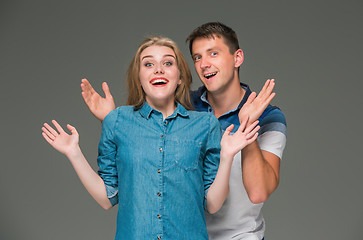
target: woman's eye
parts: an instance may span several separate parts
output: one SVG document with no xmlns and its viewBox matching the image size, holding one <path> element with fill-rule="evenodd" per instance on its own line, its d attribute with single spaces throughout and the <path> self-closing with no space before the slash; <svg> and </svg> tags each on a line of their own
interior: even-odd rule
<svg viewBox="0 0 363 240">
<path fill-rule="evenodd" d="M 148 67 L 152 66 L 152 63 L 145 63 L 144 66 Z"/>
<path fill-rule="evenodd" d="M 172 64 L 172 62 L 165 62 L 166 67 L 167 66 L 171 66 Z"/>
</svg>

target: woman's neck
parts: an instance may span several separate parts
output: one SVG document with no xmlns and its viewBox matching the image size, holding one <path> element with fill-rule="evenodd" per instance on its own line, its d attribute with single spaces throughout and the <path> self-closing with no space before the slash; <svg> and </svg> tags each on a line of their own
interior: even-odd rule
<svg viewBox="0 0 363 240">
<path fill-rule="evenodd" d="M 163 119 L 164 119 L 173 114 L 176 108 L 174 97 L 172 100 L 164 101 L 161 100 L 157 101 L 152 101 L 147 99 L 148 104 L 153 108 L 159 111 L 163 114 Z"/>
</svg>

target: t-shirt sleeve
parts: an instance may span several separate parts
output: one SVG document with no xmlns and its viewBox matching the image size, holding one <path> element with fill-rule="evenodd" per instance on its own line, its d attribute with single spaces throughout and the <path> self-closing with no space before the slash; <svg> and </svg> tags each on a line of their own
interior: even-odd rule
<svg viewBox="0 0 363 240">
<path fill-rule="evenodd" d="M 286 132 L 287 128 L 285 116 L 279 108 L 275 107 L 269 107 L 260 118 L 260 124 L 261 128 L 259 131 L 259 135 L 257 139 L 259 145 L 262 150 L 270 152 L 282 159 L 283 152 L 286 144 Z"/>
</svg>

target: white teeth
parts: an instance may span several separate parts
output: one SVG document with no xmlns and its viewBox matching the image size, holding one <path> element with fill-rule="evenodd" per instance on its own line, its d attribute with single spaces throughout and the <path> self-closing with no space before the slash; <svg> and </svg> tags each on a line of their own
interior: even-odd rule
<svg viewBox="0 0 363 240">
<path fill-rule="evenodd" d="M 164 79 L 156 79 L 152 81 L 151 84 L 165 84 L 168 82 Z"/>
<path fill-rule="evenodd" d="M 206 78 L 209 78 L 217 74 L 215 73 L 209 73 L 203 76 Z"/>
</svg>

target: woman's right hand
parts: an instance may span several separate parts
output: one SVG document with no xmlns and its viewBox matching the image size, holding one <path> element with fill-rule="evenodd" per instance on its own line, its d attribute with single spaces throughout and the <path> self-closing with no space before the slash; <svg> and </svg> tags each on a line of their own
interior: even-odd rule
<svg viewBox="0 0 363 240">
<path fill-rule="evenodd" d="M 105 96 L 104 98 L 99 95 L 94 89 L 87 79 L 83 78 L 81 84 L 82 92 L 82 96 L 86 104 L 93 115 L 102 122 L 106 115 L 114 109 L 115 109 L 115 104 L 113 98 L 111 94 L 108 86 L 106 82 L 102 83 L 102 88 L 104 92 Z"/>
<path fill-rule="evenodd" d="M 62 153 L 68 156 L 76 152 L 79 148 L 79 136 L 77 131 L 76 128 L 68 124 L 67 123 L 67 128 L 71 131 L 71 135 L 67 134 L 59 124 L 54 120 L 52 120 L 53 125 L 56 127 L 57 131 L 48 124 L 44 122 L 44 126 L 42 128 L 42 134 L 46 141 L 57 150 Z"/>
</svg>

